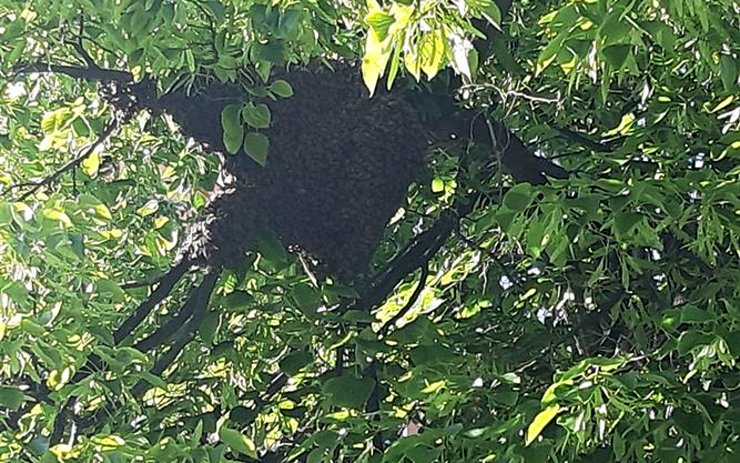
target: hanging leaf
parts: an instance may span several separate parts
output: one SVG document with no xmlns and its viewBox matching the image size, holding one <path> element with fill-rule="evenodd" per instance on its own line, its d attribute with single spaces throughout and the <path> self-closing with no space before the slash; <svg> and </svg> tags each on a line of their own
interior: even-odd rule
<svg viewBox="0 0 740 463">
<path fill-rule="evenodd" d="M 365 47 L 365 52 L 362 63 L 362 71 L 363 81 L 370 92 L 371 97 L 373 95 L 379 78 L 384 72 L 390 56 L 390 48 L 388 43 L 383 42 L 373 29 L 369 29 L 367 35 Z"/>
<path fill-rule="evenodd" d="M 231 154 L 236 154 L 239 150 L 242 144 L 244 137 L 244 128 L 240 119 L 240 113 L 243 105 L 236 104 L 232 104 L 225 107 L 221 113 L 221 123 L 224 131 L 223 136 L 224 145 L 227 151 Z"/>
<path fill-rule="evenodd" d="M 471 65 L 469 59 L 470 54 L 474 49 L 472 44 L 468 39 L 456 34 L 450 37 L 452 45 L 451 54 L 452 52 L 452 65 L 456 71 L 469 79 L 472 79 Z"/>
<path fill-rule="evenodd" d="M 492 25 L 498 27 L 501 23 L 502 18 L 500 9 L 494 1 L 490 0 L 483 0 L 479 2 L 478 7 L 480 10 L 483 17 Z"/>
<path fill-rule="evenodd" d="M 0 404 L 13 410 L 18 409 L 23 403 L 25 399 L 24 393 L 19 388 L 2 386 L 0 389 Z"/>
<path fill-rule="evenodd" d="M 420 59 L 420 67 L 430 81 L 437 73 L 441 69 L 446 52 L 446 39 L 442 29 L 437 29 L 430 33 L 425 34 L 422 39 L 419 49 Z"/>
<path fill-rule="evenodd" d="M 391 25 L 395 22 L 395 18 L 382 10 L 375 10 L 368 13 L 365 17 L 365 21 L 372 29 L 376 33 L 378 38 L 382 41 L 386 39 Z"/>
<path fill-rule="evenodd" d="M 631 45 L 627 44 L 616 44 L 605 47 L 602 51 L 605 59 L 615 70 L 621 69 L 630 54 Z"/>
<path fill-rule="evenodd" d="M 267 136 L 256 132 L 248 132 L 244 137 L 244 146 L 246 154 L 260 165 L 264 167 L 266 163 L 267 157 L 269 150 L 269 140 Z"/>
</svg>

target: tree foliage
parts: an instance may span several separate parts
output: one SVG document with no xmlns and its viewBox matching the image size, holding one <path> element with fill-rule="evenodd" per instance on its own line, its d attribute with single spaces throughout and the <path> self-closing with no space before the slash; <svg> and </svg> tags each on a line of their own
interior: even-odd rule
<svg viewBox="0 0 740 463">
<path fill-rule="evenodd" d="M 737 462 L 740 445 L 738 358 L 740 354 L 739 79 L 740 10 L 734 0 L 387 1 L 281 0 L 0 0 L 0 462 L 144 461 L 467 462 Z M 289 242 L 290 226 L 301 232 L 301 211 L 272 207 L 271 196 L 298 194 L 301 172 L 311 177 L 309 226 L 316 230 L 349 231 L 342 241 Z M 326 109 L 295 83 L 297 75 L 319 76 L 323 86 L 352 74 L 357 91 L 330 95 L 353 103 Z M 424 138 L 428 166 L 409 187 L 403 172 L 413 143 Z M 340 276 L 317 263 L 330 251 L 354 264 Z M 224 252 L 218 263 L 189 257 L 204 242 Z M 233 196 L 226 178 L 245 170 L 254 176 Z M 343 146 L 352 164 L 337 171 L 338 158 L 320 157 Z M 351 246 L 365 225 L 389 223 Z M 253 184 L 270 194 L 248 208 Z M 375 253 L 370 264 L 352 254 L 354 248 Z M 385 193 L 397 169 L 399 196 Z"/>
</svg>

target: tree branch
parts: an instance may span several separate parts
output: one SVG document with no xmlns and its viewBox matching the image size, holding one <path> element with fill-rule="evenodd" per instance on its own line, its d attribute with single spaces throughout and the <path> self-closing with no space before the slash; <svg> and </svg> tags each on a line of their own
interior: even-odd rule
<svg viewBox="0 0 740 463">
<path fill-rule="evenodd" d="M 194 301 L 193 316 L 181 330 L 178 337 L 169 350 L 158 359 L 150 370 L 150 374 L 159 376 L 171 365 L 183 349 L 194 337 L 206 314 L 211 293 L 218 279 L 218 272 L 210 271 L 206 275 L 201 283 L 193 292 L 191 297 Z M 78 423 L 81 430 L 94 426 L 109 415 L 113 404 L 110 403 L 101 407 L 90 416 Z M 132 395 L 140 398 L 151 385 L 145 380 L 140 380 L 131 390 Z"/>
<path fill-rule="evenodd" d="M 41 188 L 50 184 L 65 173 L 79 166 L 85 159 L 91 155 L 98 146 L 104 142 L 107 138 L 115 129 L 117 124 L 114 122 L 110 122 L 96 140 L 86 149 L 83 152 L 48 176 L 39 181 L 33 182 L 25 182 L 11 186 L 8 191 L 19 188 L 31 187 L 29 190 L 19 196 L 15 201 L 21 202 L 27 199 Z"/>
<path fill-rule="evenodd" d="M 191 266 L 190 262 L 186 259 L 183 259 L 166 274 L 162 277 L 159 285 L 150 295 L 145 301 L 141 303 L 134 312 L 113 334 L 114 343 L 118 344 L 134 330 L 146 318 L 153 308 L 167 297 L 175 285 Z"/>
<path fill-rule="evenodd" d="M 171 365 L 185 346 L 193 339 L 207 312 L 209 299 L 212 291 L 218 279 L 218 272 L 213 271 L 207 273 L 202 283 L 198 286 L 194 292 L 194 305 L 192 318 L 184 327 L 176 340 L 167 352 L 160 357 L 149 372 L 154 375 L 160 375 L 167 367 Z M 149 385 L 146 381 L 142 380 L 131 389 L 134 396 L 140 396 L 145 392 Z"/>
<path fill-rule="evenodd" d="M 421 275 L 418 283 L 413 293 L 405 305 L 390 319 L 381 327 L 378 333 L 382 337 L 386 336 L 390 328 L 395 326 L 395 323 L 405 316 L 414 305 L 418 299 L 426 285 L 426 281 L 429 274 L 429 266 L 426 262 L 421 265 Z"/>
<path fill-rule="evenodd" d="M 123 282 L 118 285 L 122 290 L 133 289 L 152 286 L 158 283 L 163 280 L 170 271 L 164 273 L 160 273 L 144 278 L 140 280 L 132 280 Z"/>
<path fill-rule="evenodd" d="M 35 72 L 44 73 L 53 73 L 66 75 L 74 78 L 92 81 L 108 81 L 131 82 L 135 79 L 132 74 L 125 71 L 114 70 L 97 67 L 83 67 L 70 65 L 54 64 L 40 61 L 38 62 L 18 65 L 14 67 L 14 71 L 15 75 Z"/>
<path fill-rule="evenodd" d="M 199 302 L 199 292 L 197 288 L 186 301 L 179 311 L 164 324 L 156 329 L 153 333 L 141 340 L 135 343 L 133 347 L 142 352 L 147 352 L 167 342 L 191 317 L 196 310 Z"/>
</svg>

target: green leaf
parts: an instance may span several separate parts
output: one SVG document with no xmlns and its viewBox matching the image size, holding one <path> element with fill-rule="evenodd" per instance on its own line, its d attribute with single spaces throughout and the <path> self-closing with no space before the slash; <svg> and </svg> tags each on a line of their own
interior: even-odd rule
<svg viewBox="0 0 740 463">
<path fill-rule="evenodd" d="M 240 425 L 248 425 L 253 423 L 255 419 L 259 416 L 259 409 L 254 407 L 250 408 L 243 406 L 237 406 L 229 411 L 229 418 L 231 421 Z"/>
<path fill-rule="evenodd" d="M 435 461 L 439 461 L 438 458 L 443 449 L 439 447 L 433 447 L 429 444 L 425 443 L 420 443 L 410 447 L 403 454 L 414 463 L 426 463 Z"/>
<path fill-rule="evenodd" d="M 99 199 L 94 196 L 87 194 L 79 194 L 78 201 L 81 207 L 88 210 L 93 212 L 96 218 L 103 220 L 108 221 L 112 220 L 112 216 L 110 211 L 106 205 L 102 203 Z"/>
<path fill-rule="evenodd" d="M 271 113 L 269 107 L 264 104 L 252 105 L 254 104 L 248 103 L 242 110 L 242 117 L 247 124 L 254 128 L 261 129 L 265 129 L 270 126 L 271 118 Z"/>
<path fill-rule="evenodd" d="M 248 132 L 244 137 L 244 146 L 246 154 L 256 162 L 264 167 L 266 163 L 269 150 L 269 138 L 263 134 L 254 132 Z"/>
<path fill-rule="evenodd" d="M 242 145 L 244 138 L 244 128 L 240 118 L 240 114 L 243 106 L 239 104 L 232 104 L 225 107 L 221 113 L 221 123 L 224 131 L 223 136 L 224 145 L 227 151 L 231 154 L 236 154 Z"/>
<path fill-rule="evenodd" d="M 300 25 L 304 15 L 303 10 L 292 8 L 283 12 L 280 16 L 276 37 L 283 38 L 287 40 L 296 40 L 300 31 Z"/>
<path fill-rule="evenodd" d="M 224 19 L 226 11 L 222 3 L 218 0 L 207 0 L 205 3 L 207 7 L 214 15 L 216 20 L 220 22 Z"/>
<path fill-rule="evenodd" d="M 606 62 L 613 66 L 615 70 L 621 69 L 631 52 L 631 45 L 627 44 L 615 44 L 605 47 L 602 51 Z"/>
<path fill-rule="evenodd" d="M 709 345 L 713 340 L 715 338 L 711 335 L 700 331 L 690 330 L 681 334 L 678 341 L 678 350 L 681 355 L 686 355 L 699 346 Z"/>
<path fill-rule="evenodd" d="M 273 263 L 284 265 L 290 260 L 290 256 L 288 252 L 275 234 L 268 231 L 262 230 L 256 233 L 257 245 L 257 249 L 264 258 Z"/>
<path fill-rule="evenodd" d="M 599 30 L 599 34 L 605 45 L 621 42 L 628 38 L 629 34 L 632 30 L 632 26 L 628 22 L 623 20 L 621 16 L 623 12 L 621 9 L 618 9 L 606 19 Z"/>
<path fill-rule="evenodd" d="M 242 310 L 250 305 L 254 304 L 254 297 L 247 292 L 239 290 L 233 292 L 228 294 L 221 299 L 221 302 L 226 309 L 233 310 Z"/>
<path fill-rule="evenodd" d="M 257 457 L 256 447 L 253 441 L 239 431 L 231 429 L 225 426 L 222 426 L 219 431 L 219 439 L 223 442 L 233 451 L 244 454 L 252 458 L 256 459 Z"/>
<path fill-rule="evenodd" d="M 501 24 L 502 17 L 501 16 L 501 12 L 498 6 L 494 1 L 488 0 L 480 1 L 478 6 L 483 16 L 491 25 L 498 26 Z"/>
<path fill-rule="evenodd" d="M 19 409 L 25 400 L 25 396 L 23 392 L 16 387 L 4 386 L 0 386 L 0 404 L 13 410 Z"/>
<path fill-rule="evenodd" d="M 535 75 L 538 75 L 544 71 L 556 58 L 564 42 L 568 37 L 567 30 L 563 30 L 555 37 L 549 41 L 547 45 L 543 48 L 538 57 L 535 68 Z"/>
<path fill-rule="evenodd" d="M 364 378 L 360 379 L 352 376 L 342 376 L 327 380 L 323 387 L 324 392 L 329 396 L 329 402 L 335 406 L 358 409 L 362 409 L 369 398 L 375 385 L 375 381 L 370 378 Z"/>
<path fill-rule="evenodd" d="M 297 283 L 292 289 L 291 293 L 298 306 L 304 313 L 315 312 L 321 301 L 321 296 L 319 291 L 310 285 L 303 283 Z"/>
<path fill-rule="evenodd" d="M 614 215 L 614 230 L 618 239 L 624 239 L 635 227 L 639 223 L 640 223 L 643 217 L 641 214 L 633 212 L 625 212 L 617 211 Z"/>
<path fill-rule="evenodd" d="M 285 98 L 289 98 L 294 94 L 292 86 L 288 82 L 284 80 L 278 79 L 273 82 L 267 89 L 279 97 Z"/>
<path fill-rule="evenodd" d="M 723 86 L 728 92 L 736 89 L 738 84 L 738 67 L 736 59 L 729 55 L 723 55 L 720 58 L 720 75 Z"/>
<path fill-rule="evenodd" d="M 527 429 L 525 439 L 525 445 L 530 445 L 541 433 L 548 424 L 553 420 L 560 410 L 559 404 L 551 404 L 538 414 L 534 419 Z"/>
<path fill-rule="evenodd" d="M 503 205 L 515 212 L 522 212 L 530 205 L 534 198 L 534 194 L 532 190 L 532 186 L 528 183 L 520 183 L 513 186 L 504 196 L 503 201 Z"/>
<path fill-rule="evenodd" d="M 313 356 L 310 351 L 303 350 L 301 351 L 293 352 L 284 358 L 280 363 L 280 369 L 290 376 L 294 376 L 298 373 L 305 367 L 313 362 Z"/>
<path fill-rule="evenodd" d="M 286 47 L 282 40 L 275 39 L 265 44 L 259 44 L 255 49 L 259 59 L 275 64 L 282 64 L 286 58 Z"/>
<path fill-rule="evenodd" d="M 704 310 L 692 305 L 688 305 L 683 307 L 681 311 L 681 315 L 680 319 L 682 323 L 700 323 L 708 321 L 713 318 L 710 312 Z"/>
<path fill-rule="evenodd" d="M 201 336 L 202 340 L 205 344 L 211 344 L 213 343 L 220 324 L 220 314 L 215 311 L 209 311 L 206 315 L 203 321 L 198 329 Z"/>
<path fill-rule="evenodd" d="M 200 445 L 200 441 L 202 437 L 203 431 L 203 419 L 200 419 L 193 432 L 189 440 L 191 446 L 196 447 Z"/>
</svg>

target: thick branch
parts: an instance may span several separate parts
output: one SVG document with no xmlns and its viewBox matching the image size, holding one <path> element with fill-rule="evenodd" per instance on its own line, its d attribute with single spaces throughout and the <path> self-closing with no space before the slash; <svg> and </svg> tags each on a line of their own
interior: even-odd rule
<svg viewBox="0 0 740 463">
<path fill-rule="evenodd" d="M 199 291 L 195 290 L 189 297 L 179 311 L 164 324 L 156 329 L 153 333 L 134 344 L 134 348 L 142 352 L 147 352 L 163 344 L 173 337 L 182 326 L 188 321 L 195 311 L 199 303 Z"/>
<path fill-rule="evenodd" d="M 145 301 L 141 303 L 134 312 L 114 333 L 114 341 L 117 345 L 134 330 L 143 321 L 153 308 L 167 297 L 175 285 L 190 267 L 190 263 L 187 259 L 183 259 L 164 276 L 158 286 Z"/>
<path fill-rule="evenodd" d="M 206 275 L 203 281 L 194 292 L 194 305 L 192 317 L 179 334 L 176 340 L 166 353 L 161 356 L 149 372 L 154 375 L 161 375 L 162 372 L 173 363 L 184 347 L 194 338 L 197 330 L 200 326 L 207 312 L 209 299 L 212 291 L 218 279 L 218 272 L 211 272 Z M 143 380 L 134 386 L 131 393 L 135 396 L 141 396 L 149 386 L 147 382 Z"/>
<path fill-rule="evenodd" d="M 16 66 L 15 69 L 16 74 L 30 73 L 33 72 L 63 74 L 75 78 L 91 81 L 109 81 L 130 82 L 134 80 L 133 75 L 129 72 L 99 68 L 100 67 L 83 67 L 68 65 L 54 64 L 43 62 L 38 62 Z"/>
</svg>

